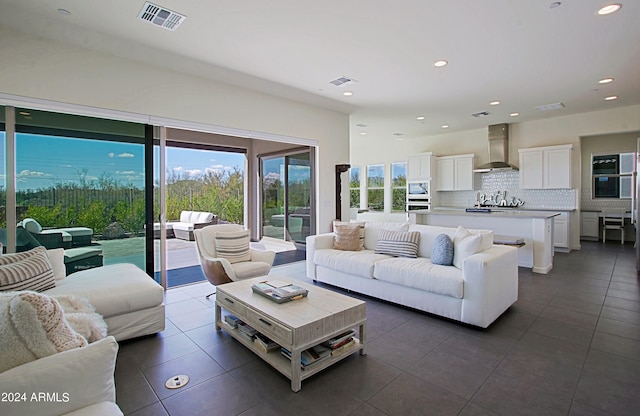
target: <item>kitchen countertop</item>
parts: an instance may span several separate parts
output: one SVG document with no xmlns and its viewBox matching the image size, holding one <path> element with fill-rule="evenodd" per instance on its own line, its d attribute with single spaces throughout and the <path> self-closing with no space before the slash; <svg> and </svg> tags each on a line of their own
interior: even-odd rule
<svg viewBox="0 0 640 416">
<path fill-rule="evenodd" d="M 527 210 L 499 207 L 491 208 L 491 212 L 486 213 L 482 212 L 466 212 L 464 208 L 436 208 L 429 210 L 416 210 L 410 211 L 410 213 L 436 215 L 455 215 L 487 217 L 487 216 L 496 217 L 523 218 L 550 218 L 561 215 L 561 210 L 550 211 L 536 210 Z"/>
</svg>

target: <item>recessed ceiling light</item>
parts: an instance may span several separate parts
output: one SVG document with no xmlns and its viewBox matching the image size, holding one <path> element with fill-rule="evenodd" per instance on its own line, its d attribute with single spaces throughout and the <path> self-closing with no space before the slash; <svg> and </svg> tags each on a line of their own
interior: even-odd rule
<svg viewBox="0 0 640 416">
<path fill-rule="evenodd" d="M 443 125 L 442 124 L 441 128 L 445 129 L 449 128 L 449 125 L 445 125 L 447 124 Z"/>
<path fill-rule="evenodd" d="M 616 12 L 621 9 L 622 5 L 620 4 L 611 4 L 604 6 L 597 11 L 596 14 L 599 15 L 603 16 L 604 15 L 608 15 Z"/>
<path fill-rule="evenodd" d="M 497 100 L 495 101 L 490 102 L 490 105 L 493 106 L 499 105 L 501 102 Z"/>
<path fill-rule="evenodd" d="M 614 78 L 604 78 L 600 80 L 599 79 L 598 83 L 603 84 L 605 84 L 610 83 L 614 81 Z"/>
<path fill-rule="evenodd" d="M 71 14 L 71 12 L 65 9 L 63 9 L 61 8 L 56 10 L 62 15 L 66 16 L 70 16 Z"/>
<path fill-rule="evenodd" d="M 349 91 L 345 91 L 344 93 L 343 91 L 343 96 L 352 96 L 353 94 L 353 92 Z"/>
<path fill-rule="evenodd" d="M 366 132 L 362 132 L 359 134 L 363 135 L 367 135 L 367 133 Z"/>
<path fill-rule="evenodd" d="M 608 101 L 617 100 L 618 98 L 618 96 L 612 95 L 614 96 L 609 96 L 605 97 L 605 100 Z"/>
<path fill-rule="evenodd" d="M 416 119 L 420 121 L 425 120 L 425 117 L 423 116 L 418 116 Z"/>
<path fill-rule="evenodd" d="M 442 67 L 447 65 L 449 63 L 445 60 L 437 60 L 439 61 L 435 61 L 433 65 L 436 67 Z"/>
<path fill-rule="evenodd" d="M 518 112 L 512 112 L 514 113 L 510 113 L 511 118 L 512 117 L 516 117 L 520 115 Z"/>
</svg>

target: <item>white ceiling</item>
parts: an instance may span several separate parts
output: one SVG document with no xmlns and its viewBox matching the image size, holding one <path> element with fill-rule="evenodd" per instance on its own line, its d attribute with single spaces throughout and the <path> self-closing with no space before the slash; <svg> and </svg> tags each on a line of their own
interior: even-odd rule
<svg viewBox="0 0 640 416">
<path fill-rule="evenodd" d="M 365 131 L 373 137 L 394 139 L 400 134 L 407 138 L 443 133 L 441 125 L 448 124 L 450 131 L 476 129 L 490 124 L 512 123 L 576 113 L 640 104 L 640 0 L 618 0 L 624 5 L 618 13 L 604 17 L 594 14 L 607 0 L 566 0 L 553 9 L 550 0 L 327 0 L 311 2 L 302 0 L 161 0 L 155 3 L 188 17 L 174 33 L 138 19 L 144 0 L 0 0 L 0 24 L 23 32 L 100 51 L 321 106 L 351 114 L 351 134 Z M 344 75 L 358 81 L 347 87 L 335 87 L 329 82 Z M 565 103 L 565 109 L 541 112 L 534 107 L 557 102 Z M 432 65 L 438 59 L 448 60 L 449 65 L 439 69 Z M 603 86 L 597 81 L 608 76 L 616 80 Z M 492 115 L 477 119 L 470 114 L 485 111 Z M 610 94 L 620 97 L 614 101 L 603 100 Z M 350 98 L 341 95 L 346 90 L 354 92 Z M 496 99 L 502 102 L 497 107 L 488 104 Z M 58 9 L 66 9 L 72 14 L 64 16 Z M 509 117 L 511 112 L 520 112 L 519 117 Z"/>
</svg>

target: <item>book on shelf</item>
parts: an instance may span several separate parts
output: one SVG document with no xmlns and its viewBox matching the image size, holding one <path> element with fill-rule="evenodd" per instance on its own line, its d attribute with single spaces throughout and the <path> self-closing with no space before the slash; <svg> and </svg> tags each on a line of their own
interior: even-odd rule
<svg viewBox="0 0 640 416">
<path fill-rule="evenodd" d="M 321 344 L 312 347 L 307 349 L 301 352 L 301 365 L 302 369 L 306 369 L 315 364 L 331 357 L 331 349 Z M 287 349 L 281 346 L 281 354 L 291 360 L 291 352 Z"/>
<path fill-rule="evenodd" d="M 245 323 L 241 323 L 239 324 L 238 325 L 238 329 L 240 333 L 244 335 L 251 340 L 253 339 L 258 332 L 258 331 L 249 325 Z"/>
<path fill-rule="evenodd" d="M 252 291 L 269 299 L 278 303 L 282 303 L 299 299 L 308 295 L 308 290 L 293 284 L 292 283 L 279 280 L 270 280 L 268 281 L 259 282 L 252 285 Z"/>
<path fill-rule="evenodd" d="M 331 355 L 333 356 L 337 356 L 342 354 L 347 350 L 349 349 L 358 342 L 359 342 L 357 338 L 352 337 L 348 339 L 348 341 L 336 347 L 331 350 Z"/>
<path fill-rule="evenodd" d="M 349 330 L 335 336 L 328 340 L 323 343 L 326 346 L 330 348 L 334 348 L 347 341 L 351 338 L 355 336 L 355 331 L 352 329 Z"/>
<path fill-rule="evenodd" d="M 255 336 L 254 340 L 254 344 L 261 350 L 268 353 L 275 351 L 277 351 L 281 348 L 280 345 L 263 334 L 258 332 Z"/>
<path fill-rule="evenodd" d="M 243 324 L 243 321 L 242 321 L 234 315 L 229 314 L 224 316 L 224 320 L 230 327 L 235 329 L 237 328 L 239 324 Z"/>
</svg>

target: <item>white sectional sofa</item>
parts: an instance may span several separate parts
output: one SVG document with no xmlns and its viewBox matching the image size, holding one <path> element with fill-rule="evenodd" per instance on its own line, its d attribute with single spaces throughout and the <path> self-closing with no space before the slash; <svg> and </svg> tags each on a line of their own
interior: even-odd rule
<svg viewBox="0 0 640 416">
<path fill-rule="evenodd" d="M 66 276 L 63 249 L 44 250 L 41 246 L 29 251 L 0 257 L 0 282 L 3 292 L 0 328 L 5 343 L 12 343 L 12 355 L 5 354 L 1 362 L 3 370 L 0 374 L 0 391 L 13 394 L 11 403 L 0 403 L 0 415 L 123 415 L 116 403 L 114 377 L 118 341 L 159 332 L 165 328 L 164 289 L 134 264 L 116 264 L 84 270 Z M 73 343 L 66 338 L 65 326 L 58 322 L 67 322 L 57 314 L 55 309 L 45 309 L 47 318 L 42 321 L 36 311 L 25 314 L 25 310 L 37 311 L 35 306 L 17 308 L 14 298 L 38 290 L 37 295 L 45 299 L 79 299 L 69 301 L 72 308 L 84 297 L 107 324 L 106 337 L 90 343 Z M 50 341 L 45 343 L 38 337 L 38 333 Z M 47 345 L 56 342 L 55 349 Z"/>
<path fill-rule="evenodd" d="M 210 212 L 188 211 L 182 211 L 180 217 L 179 221 L 172 221 L 167 223 L 167 228 L 171 227 L 176 238 L 191 241 L 195 240 L 193 233 L 194 229 L 202 228 L 208 225 L 217 224 L 217 216 Z"/>
<path fill-rule="evenodd" d="M 356 251 L 334 250 L 335 232 L 307 237 L 307 255 L 306 260 L 307 276 L 314 280 L 476 326 L 486 328 L 493 322 L 518 299 L 518 256 L 516 248 L 493 244 L 493 232 L 486 230 L 467 230 L 474 234 L 480 234 L 479 242 L 468 257 L 455 259 L 461 267 L 433 264 L 430 259 L 436 237 L 443 232 L 453 239 L 458 229 L 454 228 L 400 223 L 368 222 L 364 223 L 364 249 Z M 379 232 L 383 230 L 416 231 L 420 234 L 417 258 L 397 257 L 375 253 Z M 458 254 L 463 255 L 462 247 L 454 246 L 454 254 L 459 247 Z"/>
</svg>

